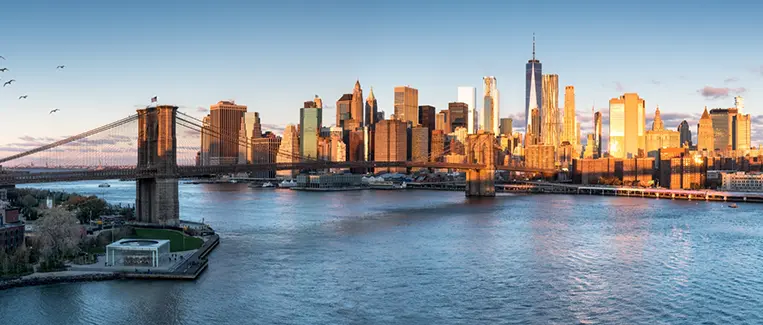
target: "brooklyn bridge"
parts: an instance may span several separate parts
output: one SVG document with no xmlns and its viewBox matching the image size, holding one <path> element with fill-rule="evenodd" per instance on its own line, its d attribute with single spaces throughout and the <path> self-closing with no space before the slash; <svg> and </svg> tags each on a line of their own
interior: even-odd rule
<svg viewBox="0 0 763 325">
<path fill-rule="evenodd" d="M 182 178 L 199 177 L 211 175 L 280 170 L 372 169 L 390 167 L 446 169 L 466 171 L 466 196 L 495 196 L 494 179 L 496 170 L 502 170 L 532 173 L 553 174 L 556 170 L 549 170 L 497 164 L 498 148 L 493 133 L 480 133 L 467 136 L 465 146 L 466 160 L 460 163 L 441 162 L 441 157 L 428 157 L 427 161 L 326 161 L 276 149 L 273 154 L 292 158 L 289 163 L 253 163 L 206 166 L 199 166 L 194 157 L 199 148 L 199 140 L 203 130 L 216 139 L 243 147 L 251 145 L 237 135 L 203 127 L 203 122 L 192 116 L 179 111 L 177 106 L 163 105 L 137 110 L 136 114 L 82 133 L 35 147 L 0 159 L 0 166 L 13 167 L 57 167 L 48 171 L 25 173 L 8 171 L 0 173 L 0 185 L 6 186 L 20 184 L 89 180 L 132 179 L 136 180 L 136 216 L 140 222 L 175 224 L 179 221 L 178 180 Z M 450 152 L 444 151 L 438 155 L 443 156 Z"/>
</svg>

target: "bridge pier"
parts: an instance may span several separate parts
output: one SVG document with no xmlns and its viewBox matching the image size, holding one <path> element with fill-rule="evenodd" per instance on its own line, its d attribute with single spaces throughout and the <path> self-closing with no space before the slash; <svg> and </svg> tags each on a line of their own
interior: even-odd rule
<svg viewBox="0 0 763 325">
<path fill-rule="evenodd" d="M 486 133 L 481 131 L 480 133 L 468 135 L 466 140 L 467 154 L 467 163 L 478 164 L 484 165 L 484 168 L 467 170 L 466 177 L 465 195 L 468 197 L 495 197 L 495 156 L 495 136 L 491 133 Z"/>
<path fill-rule="evenodd" d="M 140 176 L 136 180 L 136 217 L 138 222 L 169 225 L 179 225 L 179 203 L 176 149 L 176 122 L 177 106 L 158 106 L 138 110 L 138 162 L 137 166 Z"/>
</svg>

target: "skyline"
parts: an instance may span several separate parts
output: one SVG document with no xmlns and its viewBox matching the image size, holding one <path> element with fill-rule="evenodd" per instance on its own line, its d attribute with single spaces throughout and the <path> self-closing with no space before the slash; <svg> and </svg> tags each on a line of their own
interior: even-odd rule
<svg viewBox="0 0 763 325">
<path fill-rule="evenodd" d="M 608 100 L 634 91 L 646 100 L 647 128 L 658 104 L 666 127 L 673 130 L 686 118 L 696 140 L 696 125 L 704 107 L 732 107 L 735 94 L 745 97 L 745 112 L 753 115 L 752 140 L 755 147 L 763 140 L 763 98 L 755 95 L 763 90 L 763 62 L 756 57 L 763 45 L 754 41 L 756 21 L 752 10 L 734 11 L 734 5 L 709 5 L 688 9 L 674 5 L 653 6 L 661 11 L 622 14 L 640 21 L 632 26 L 614 24 L 617 20 L 606 15 L 627 7 L 615 4 L 556 5 L 527 7 L 495 2 L 493 6 L 511 13 L 481 11 L 477 3 L 470 6 L 448 4 L 428 13 L 420 4 L 405 12 L 394 11 L 395 3 L 343 3 L 327 6 L 291 1 L 258 8 L 258 4 L 222 5 L 207 7 L 197 4 L 187 5 L 179 16 L 167 3 L 114 12 L 110 5 L 89 1 L 82 8 L 66 8 L 54 2 L 35 1 L 8 6 L 17 13 L 0 22 L 0 28 L 8 32 L 0 49 L 2 80 L 17 79 L 14 84 L 0 89 L 0 112 L 6 116 L 0 123 L 0 147 L 26 137 L 57 137 L 71 135 L 132 114 L 156 95 L 160 103 L 178 105 L 184 112 L 197 116 L 220 100 L 233 99 L 259 113 L 264 124 L 279 127 L 298 123 L 300 105 L 317 93 L 330 108 L 343 93 L 350 93 L 357 78 L 366 93 L 373 87 L 381 109 L 389 116 L 393 111 L 393 87 L 407 85 L 419 90 L 419 105 L 434 105 L 439 112 L 457 99 L 458 86 L 481 88 L 482 76 L 494 76 L 500 80 L 500 118 L 513 117 L 515 128 L 522 125 L 525 96 L 525 63 L 532 58 L 532 32 L 536 34 L 536 58 L 542 62 L 544 74 L 559 74 L 559 88 L 574 85 L 582 138 L 592 129 L 592 104 L 605 115 L 603 133 L 607 133 Z M 521 11 L 542 7 L 565 28 L 528 25 Z M 359 20 L 350 28 L 337 22 L 353 12 L 374 11 L 375 23 Z M 716 25 L 695 19 L 710 14 L 736 18 Z M 437 19 L 456 13 L 466 24 L 441 24 Z M 165 27 L 146 27 L 141 21 L 164 21 Z M 229 25 L 215 25 L 215 17 L 234 22 Z M 334 116 L 334 109 L 324 109 L 324 119 Z M 50 12 L 34 9 L 46 2 Z M 49 109 L 62 109 L 56 115 L 48 116 Z M 403 46 L 412 50 L 402 53 L 396 49 Z M 571 9 L 580 15 L 564 15 Z M 310 23 L 318 16 L 321 24 Z M 346 46 L 348 39 L 358 46 Z M 58 72 L 57 65 L 67 66 Z"/>
</svg>

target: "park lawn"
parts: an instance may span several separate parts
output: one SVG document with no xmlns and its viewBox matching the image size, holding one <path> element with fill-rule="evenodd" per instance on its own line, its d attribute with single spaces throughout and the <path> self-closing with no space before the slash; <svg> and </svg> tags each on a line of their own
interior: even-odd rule
<svg viewBox="0 0 763 325">
<path fill-rule="evenodd" d="M 172 252 L 192 250 L 200 248 L 203 244 L 203 240 L 195 237 L 187 236 L 178 231 L 163 229 L 158 229 L 136 228 L 136 237 L 142 239 L 163 239 L 170 240 L 170 251 Z M 185 237 L 185 240 L 182 238 Z"/>
</svg>

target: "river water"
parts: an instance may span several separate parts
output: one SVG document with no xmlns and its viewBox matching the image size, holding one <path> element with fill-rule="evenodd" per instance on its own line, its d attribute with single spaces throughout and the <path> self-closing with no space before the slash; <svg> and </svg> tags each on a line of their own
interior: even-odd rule
<svg viewBox="0 0 763 325">
<path fill-rule="evenodd" d="M 220 233 L 221 245 L 210 255 L 210 268 L 195 282 L 108 281 L 19 288 L 0 291 L 0 316 L 5 324 L 505 324 L 763 324 L 763 205 L 741 204 L 734 210 L 721 203 L 695 202 L 614 197 L 549 195 L 496 197 L 492 199 L 466 199 L 462 193 L 427 191 L 369 191 L 322 193 L 251 189 L 242 184 L 186 184 L 180 186 L 182 219 L 206 221 Z M 98 181 L 36 185 L 41 187 L 99 195 L 112 202 L 134 203 L 134 183 L 113 181 L 111 188 L 97 188 Z"/>
</svg>

